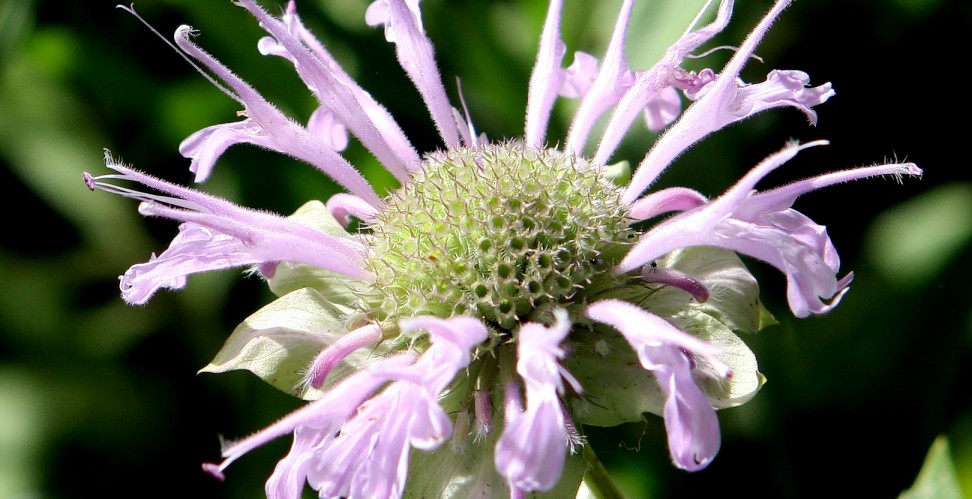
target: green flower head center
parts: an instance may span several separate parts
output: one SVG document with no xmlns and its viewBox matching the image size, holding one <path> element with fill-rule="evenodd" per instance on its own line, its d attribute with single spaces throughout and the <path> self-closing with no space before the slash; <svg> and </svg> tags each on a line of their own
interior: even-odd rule
<svg viewBox="0 0 972 499">
<path fill-rule="evenodd" d="M 460 148 L 430 155 L 412 181 L 387 198 L 385 207 L 371 226 L 369 268 L 376 276 L 374 291 L 365 301 L 371 316 L 388 324 L 402 317 L 425 315 L 444 317 L 467 315 L 478 316 L 499 332 L 514 330 L 517 323 L 535 319 L 542 310 L 583 302 L 585 294 L 601 280 L 612 279 L 610 269 L 623 254 L 635 234 L 629 228 L 619 189 L 586 160 L 551 149 L 537 151 L 517 143 L 487 145 L 479 149 Z"/>
</svg>

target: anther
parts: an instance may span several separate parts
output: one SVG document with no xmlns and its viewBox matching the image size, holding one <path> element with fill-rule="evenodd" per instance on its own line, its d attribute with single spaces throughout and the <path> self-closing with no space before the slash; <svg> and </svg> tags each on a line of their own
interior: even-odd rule
<svg viewBox="0 0 972 499">
<path fill-rule="evenodd" d="M 82 175 L 83 180 L 87 188 L 91 191 L 96 191 L 96 181 L 92 175 L 87 172 L 83 172 Z"/>
</svg>

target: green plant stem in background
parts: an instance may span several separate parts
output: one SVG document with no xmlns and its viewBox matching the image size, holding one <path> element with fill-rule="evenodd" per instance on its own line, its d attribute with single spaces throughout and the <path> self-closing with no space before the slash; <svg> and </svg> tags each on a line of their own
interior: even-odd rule
<svg viewBox="0 0 972 499">
<path fill-rule="evenodd" d="M 584 445 L 583 456 L 588 467 L 584 478 L 584 482 L 591 491 L 594 496 L 600 499 L 624 499 L 624 495 L 616 485 L 612 479 L 609 473 L 595 453 L 591 445 Z"/>
</svg>

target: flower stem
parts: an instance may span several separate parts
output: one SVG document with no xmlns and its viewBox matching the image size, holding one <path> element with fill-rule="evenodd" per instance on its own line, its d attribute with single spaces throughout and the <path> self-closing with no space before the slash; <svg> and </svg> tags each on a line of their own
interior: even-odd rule
<svg viewBox="0 0 972 499">
<path fill-rule="evenodd" d="M 590 444 L 584 446 L 583 454 L 587 465 L 587 470 L 583 479 L 594 496 L 600 499 L 625 499 L 623 494 L 611 478 L 607 470 L 597 456 Z"/>
</svg>

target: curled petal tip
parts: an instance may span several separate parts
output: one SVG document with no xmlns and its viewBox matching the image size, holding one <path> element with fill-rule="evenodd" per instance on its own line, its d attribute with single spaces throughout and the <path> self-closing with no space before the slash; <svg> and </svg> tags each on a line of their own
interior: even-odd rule
<svg viewBox="0 0 972 499">
<path fill-rule="evenodd" d="M 680 462 L 677 460 L 674 461 L 676 466 L 687 471 L 698 471 L 706 468 L 711 461 L 713 456 L 701 456 L 697 454 L 693 454 L 690 458 L 690 462 Z"/>
</svg>

